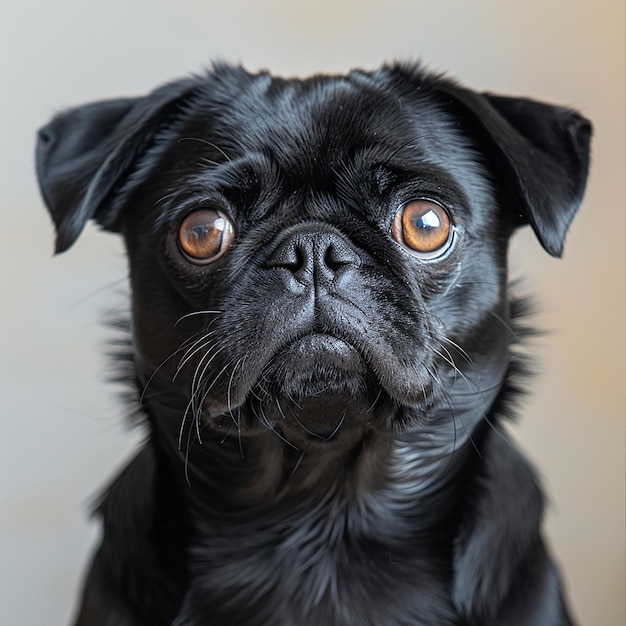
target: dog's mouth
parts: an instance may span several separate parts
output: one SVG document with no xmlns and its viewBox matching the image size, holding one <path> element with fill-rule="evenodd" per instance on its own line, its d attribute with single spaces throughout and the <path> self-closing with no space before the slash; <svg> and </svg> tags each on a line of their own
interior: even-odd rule
<svg viewBox="0 0 626 626">
<path fill-rule="evenodd" d="M 274 359 L 267 369 L 269 377 L 279 380 L 284 394 L 300 401 L 305 397 L 347 392 L 351 395 L 361 395 L 364 390 L 362 386 L 367 373 L 367 365 L 357 349 L 342 339 L 329 335 L 316 333 L 302 337 L 292 342 Z"/>
<path fill-rule="evenodd" d="M 242 430 L 252 432 L 259 426 L 281 432 L 290 440 L 312 439 L 326 442 L 335 440 L 350 432 L 361 431 L 380 421 L 381 407 L 387 411 L 392 403 L 372 367 L 366 354 L 348 340 L 324 333 L 312 332 L 295 338 L 277 350 L 255 377 L 248 377 L 245 384 L 240 384 L 251 372 L 240 371 L 239 384 L 231 383 L 226 403 L 219 392 L 205 396 L 205 419 L 229 422 L 235 415 Z"/>
<path fill-rule="evenodd" d="M 372 417 L 372 410 L 380 391 L 364 357 L 356 347 L 344 340 L 328 334 L 311 333 L 295 340 L 274 356 L 250 394 L 253 404 L 257 405 L 256 411 L 269 426 L 279 428 L 286 433 L 298 432 L 306 436 L 327 441 L 337 438 L 339 434 L 355 428 L 363 428 Z"/>
</svg>

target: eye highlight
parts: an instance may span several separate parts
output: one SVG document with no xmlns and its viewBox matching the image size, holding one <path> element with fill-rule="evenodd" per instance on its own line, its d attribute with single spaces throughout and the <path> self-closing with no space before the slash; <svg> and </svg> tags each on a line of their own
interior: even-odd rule
<svg viewBox="0 0 626 626">
<path fill-rule="evenodd" d="M 214 262 L 228 250 L 234 238 L 234 231 L 232 222 L 217 209 L 199 209 L 188 214 L 181 223 L 178 230 L 178 244 L 181 251 L 190 262 L 197 264 L 206 264 Z"/>
<path fill-rule="evenodd" d="M 391 228 L 391 232 L 393 239 L 415 256 L 426 259 L 436 258 L 444 254 L 453 243 L 454 228 L 447 212 L 441 205 L 429 200 L 416 200 L 403 205 L 398 211 L 394 217 Z"/>
</svg>

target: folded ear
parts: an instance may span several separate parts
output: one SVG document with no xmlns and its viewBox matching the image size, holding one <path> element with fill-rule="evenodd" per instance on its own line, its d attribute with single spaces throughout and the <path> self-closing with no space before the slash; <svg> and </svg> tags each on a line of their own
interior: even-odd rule
<svg viewBox="0 0 626 626">
<path fill-rule="evenodd" d="M 119 203 L 116 208 L 106 202 L 111 193 L 122 186 L 143 154 L 148 151 L 155 136 L 169 122 L 192 92 L 195 82 L 191 79 L 167 85 L 143 98 L 110 100 L 81 106 L 60 114 L 39 131 L 36 153 L 37 174 L 42 195 L 55 223 L 57 235 L 56 252 L 62 252 L 73 244 L 89 219 L 94 219 L 103 227 L 110 230 L 118 230 Z"/>
<path fill-rule="evenodd" d="M 510 208 L 518 214 L 521 224 L 530 223 L 541 244 L 552 256 L 561 256 L 566 233 L 582 199 L 587 178 L 591 132 L 591 124 L 579 114 L 567 108 L 548 105 L 527 99 L 504 97 L 473 92 L 449 83 L 440 89 L 453 99 L 451 103 L 470 125 L 481 144 L 492 168 L 503 182 L 511 204 Z"/>
</svg>

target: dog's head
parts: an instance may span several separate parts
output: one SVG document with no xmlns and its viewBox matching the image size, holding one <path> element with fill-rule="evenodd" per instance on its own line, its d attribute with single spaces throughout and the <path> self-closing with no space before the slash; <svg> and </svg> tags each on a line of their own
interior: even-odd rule
<svg viewBox="0 0 626 626">
<path fill-rule="evenodd" d="M 170 84 L 145 97 L 96 103 L 62 113 L 40 132 L 37 159 L 41 189 L 57 228 L 57 251 L 71 247 L 88 219 L 124 235 L 130 260 L 135 358 L 141 383 L 169 390 L 168 402 L 177 403 L 204 427 L 252 433 L 269 428 L 297 444 L 340 439 L 342 435 L 372 429 L 387 431 L 416 427 L 443 419 L 453 410 L 472 426 L 492 402 L 506 374 L 511 341 L 506 264 L 507 242 L 515 227 L 529 223 L 546 251 L 557 257 L 561 253 L 565 234 L 580 202 L 586 179 L 590 125 L 575 112 L 527 100 L 479 94 L 410 67 L 388 66 L 371 73 L 356 71 L 346 76 L 285 80 L 220 66 L 207 75 Z"/>
</svg>

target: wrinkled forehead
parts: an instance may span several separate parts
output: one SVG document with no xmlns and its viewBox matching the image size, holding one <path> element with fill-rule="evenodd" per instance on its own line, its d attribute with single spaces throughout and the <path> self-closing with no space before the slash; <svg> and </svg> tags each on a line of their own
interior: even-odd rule
<svg viewBox="0 0 626 626">
<path fill-rule="evenodd" d="M 246 137 L 253 145 L 259 141 L 275 149 L 279 158 L 281 151 L 288 147 L 301 152 L 310 152 L 312 157 L 327 160 L 337 154 L 352 152 L 362 146 L 374 147 L 387 143 L 391 147 L 409 133 L 411 129 L 406 123 L 401 129 L 403 120 L 397 105 L 386 94 L 355 85 L 344 79 L 321 79 L 310 82 L 269 83 L 262 97 L 241 103 L 242 107 L 234 110 L 233 122 L 239 126 L 247 120 L 253 122 Z"/>
<path fill-rule="evenodd" d="M 180 137 L 199 141 L 183 143 L 192 154 L 186 160 L 205 165 L 200 176 L 205 182 L 207 173 L 215 186 L 245 191 L 247 186 L 267 188 L 280 186 L 283 194 L 291 189 L 328 190 L 339 177 L 346 181 L 350 178 L 345 172 L 354 173 L 353 180 L 373 177 L 385 168 L 401 172 L 400 178 L 418 180 L 422 176 L 440 175 L 443 185 L 448 179 L 467 196 L 476 197 L 487 178 L 474 149 L 455 119 L 432 94 L 408 90 L 400 92 L 391 85 L 364 75 L 341 77 L 317 77 L 306 80 L 285 80 L 262 75 L 249 78 L 245 84 L 232 84 L 221 90 L 207 91 L 206 100 L 199 102 L 181 130 Z"/>
<path fill-rule="evenodd" d="M 432 97 L 397 93 L 391 86 L 374 82 L 366 76 L 316 77 L 305 80 L 286 80 L 260 75 L 251 78 L 247 83 L 209 103 L 206 119 L 211 120 L 211 139 L 222 152 L 217 158 L 235 159 L 254 153 L 270 154 L 278 166 L 289 169 L 302 165 L 333 164 L 335 160 L 349 158 L 365 150 L 386 159 L 422 160 L 438 153 L 448 151 L 454 124 Z M 309 162 L 298 164 L 298 159 Z"/>
</svg>

